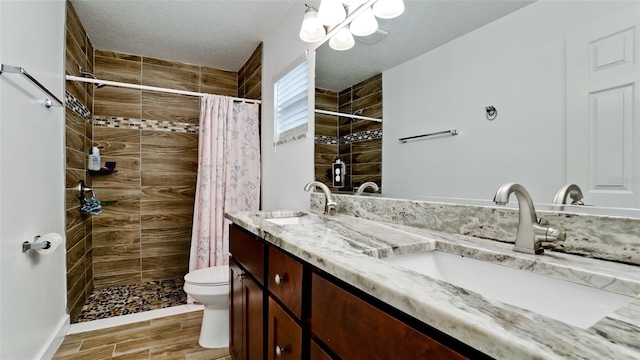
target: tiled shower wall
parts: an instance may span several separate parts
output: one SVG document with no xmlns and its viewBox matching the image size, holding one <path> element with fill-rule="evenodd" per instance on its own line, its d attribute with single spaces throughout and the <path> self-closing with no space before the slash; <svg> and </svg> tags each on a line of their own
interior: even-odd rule
<svg viewBox="0 0 640 360">
<path fill-rule="evenodd" d="M 68 104 L 65 112 L 66 134 L 65 138 L 66 154 L 66 229 L 67 304 L 69 313 L 72 319 L 76 318 L 80 312 L 87 298 L 93 289 L 92 244 L 92 217 L 80 214 L 80 206 L 79 193 L 75 188 L 79 180 L 83 180 L 91 187 L 91 180 L 86 170 L 86 159 L 91 145 L 92 131 L 90 120 L 91 107 L 93 100 L 93 86 L 69 81 L 66 84 L 66 92 L 76 99 L 73 105 Z M 88 72 L 93 72 L 93 49 L 84 29 L 70 3 L 67 1 L 66 40 L 66 59 L 65 64 L 66 74 L 78 76 L 80 66 Z"/>
<path fill-rule="evenodd" d="M 366 120 L 354 120 L 350 118 L 316 114 L 315 163 L 316 179 L 331 185 L 331 164 L 337 157 L 346 163 L 346 186 L 338 190 L 345 191 L 352 191 L 363 183 L 369 181 L 375 182 L 381 187 L 382 139 L 382 123 Z M 325 110 L 336 111 L 344 113 L 382 119 L 382 75 L 378 74 L 366 80 L 345 89 L 338 93 L 327 90 L 316 89 L 316 108 Z M 330 127 L 336 122 L 336 132 Z"/>
<path fill-rule="evenodd" d="M 67 270 L 69 314 L 74 322 L 94 287 L 99 288 L 114 285 L 126 285 L 154 280 L 182 277 L 187 271 L 197 165 L 199 98 L 112 87 L 94 89 L 94 85 L 68 81 L 67 133 L 66 137 L 67 155 Z M 238 73 L 168 61 L 93 49 L 81 24 L 71 5 L 68 1 L 66 73 L 79 76 L 79 66 L 102 79 L 192 91 L 257 99 L 261 98 L 262 43 L 260 44 Z M 80 205 L 75 187 L 79 179 L 84 179 L 104 203 L 103 213 L 97 216 L 81 216 Z M 86 169 L 86 160 L 91 146 L 102 146 L 102 163 L 115 160 L 117 172 L 109 174 L 89 174 Z"/>
<path fill-rule="evenodd" d="M 116 161 L 116 173 L 93 177 L 93 187 L 101 200 L 117 200 L 116 204 L 103 206 L 103 214 L 93 219 L 94 251 L 94 282 L 96 288 L 182 277 L 188 270 L 189 252 L 197 170 L 198 135 L 197 130 L 200 108 L 200 98 L 191 96 L 178 95 L 106 86 L 95 90 L 94 111 L 94 145 L 103 146 L 102 161 Z M 236 96 L 238 91 L 237 74 L 232 72 L 138 56 L 95 50 L 95 75 L 101 79 L 190 91 Z"/>
</svg>

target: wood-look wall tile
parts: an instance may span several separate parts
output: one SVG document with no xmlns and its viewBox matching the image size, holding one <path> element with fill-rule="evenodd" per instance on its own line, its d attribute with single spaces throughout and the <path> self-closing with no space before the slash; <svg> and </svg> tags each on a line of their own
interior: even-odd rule
<svg viewBox="0 0 640 360">
<path fill-rule="evenodd" d="M 242 97 L 253 99 L 260 99 L 262 81 L 262 72 L 261 68 L 258 68 L 257 71 L 249 76 L 244 84 L 245 93 Z M 258 96 L 255 95 L 257 92 Z"/>
<path fill-rule="evenodd" d="M 71 290 L 71 289 L 76 283 L 80 281 L 84 281 L 85 268 L 85 264 L 81 262 L 77 262 L 76 265 L 69 269 L 67 269 L 67 290 Z"/>
<path fill-rule="evenodd" d="M 158 92 L 143 91 L 142 96 L 142 118 L 155 120 L 180 122 L 194 124 L 199 124 L 200 104 L 200 99 L 196 97 L 183 95 L 169 94 L 158 93 Z"/>
<path fill-rule="evenodd" d="M 94 283 L 95 289 L 101 289 L 107 287 L 115 286 L 119 286 L 125 284 L 138 284 L 142 282 L 140 272 L 133 273 L 113 275 L 94 275 Z"/>
<path fill-rule="evenodd" d="M 352 111 L 364 110 L 371 107 L 376 106 L 381 106 L 382 102 L 382 93 L 374 93 L 374 94 L 363 97 L 353 101 L 351 107 L 352 105 Z"/>
<path fill-rule="evenodd" d="M 357 175 L 374 175 L 381 174 L 381 163 L 365 163 L 363 164 L 354 164 L 352 167 L 352 175 L 356 176 Z"/>
<path fill-rule="evenodd" d="M 135 157 L 140 157 L 140 144 L 138 143 L 115 142 L 111 141 L 94 141 L 94 145 L 97 146 L 102 147 L 100 151 L 103 156 L 112 156 Z"/>
<path fill-rule="evenodd" d="M 76 245 L 84 239 L 86 235 L 84 227 L 84 224 L 77 224 L 77 225 L 66 230 L 66 240 L 65 249 L 68 250 Z"/>
<path fill-rule="evenodd" d="M 154 257 L 170 255 L 188 255 L 190 250 L 190 240 L 180 240 L 176 241 L 159 242 L 151 243 L 143 243 L 141 246 L 141 250 L 142 258 Z M 188 260 L 186 263 L 188 264 Z"/>
<path fill-rule="evenodd" d="M 315 116 L 315 126 L 321 125 L 324 126 L 330 126 L 336 128 L 337 128 L 338 124 L 338 116 L 333 115 L 329 115 L 316 113 Z"/>
<path fill-rule="evenodd" d="M 382 123 L 378 122 L 363 120 L 356 120 L 356 121 L 352 123 L 352 134 L 354 134 L 360 132 L 374 130 L 383 128 L 382 127 Z"/>
<path fill-rule="evenodd" d="M 122 200 L 124 201 L 119 201 L 113 204 L 103 205 L 102 208 L 102 214 L 99 216 L 124 215 L 131 216 L 140 215 L 140 201 L 136 200 Z M 100 195 L 101 198 L 105 200 L 113 200 L 103 197 Z M 95 192 L 100 192 L 97 188 Z"/>
<path fill-rule="evenodd" d="M 86 301 L 86 296 L 84 290 L 84 282 L 77 282 L 74 287 L 73 287 L 67 291 L 67 307 L 69 310 L 69 314 L 71 319 L 76 319 L 80 313 Z"/>
<path fill-rule="evenodd" d="M 345 106 L 351 103 L 352 101 L 352 94 L 351 87 L 350 87 L 338 93 L 338 105 L 341 106 Z"/>
<path fill-rule="evenodd" d="M 142 84 L 148 86 L 154 86 L 188 91 L 199 92 L 199 71 L 191 69 L 171 68 L 173 67 L 161 66 L 143 62 L 142 80 Z"/>
<path fill-rule="evenodd" d="M 87 125 L 85 127 L 85 137 L 89 140 L 93 138 L 93 131 L 94 127 L 90 124 L 87 121 Z M 87 147 L 85 152 L 88 153 L 89 153 L 90 149 L 90 141 L 86 144 Z"/>
<path fill-rule="evenodd" d="M 141 100 L 142 94 L 142 90 L 109 86 L 107 86 L 95 90 L 94 98 L 96 102 L 105 103 L 116 103 L 131 106 L 139 105 Z M 108 114 L 101 114 L 104 115 L 110 115 Z"/>
<path fill-rule="evenodd" d="M 87 44 L 86 52 L 91 68 L 93 69 L 95 64 L 94 61 L 94 49 L 93 45 L 88 37 L 86 37 L 86 46 Z"/>
<path fill-rule="evenodd" d="M 371 151 L 354 153 L 353 152 L 352 157 L 354 164 L 361 163 L 375 163 L 373 162 L 381 163 L 382 161 L 382 154 L 381 150 L 375 150 Z"/>
<path fill-rule="evenodd" d="M 180 186 L 195 187 L 197 175 L 192 172 L 146 172 L 141 174 L 141 178 L 142 186 Z"/>
<path fill-rule="evenodd" d="M 97 142 L 103 141 L 106 142 L 110 142 L 129 143 L 133 144 L 140 143 L 140 139 L 142 135 L 140 130 L 134 129 L 123 129 L 115 128 L 99 127 L 95 127 L 93 140 Z"/>
<path fill-rule="evenodd" d="M 141 242 L 144 244 L 164 242 L 181 241 L 191 241 L 192 229 L 191 227 L 183 227 L 181 228 L 169 228 L 147 229 L 141 229 Z"/>
<path fill-rule="evenodd" d="M 84 241 L 80 241 L 74 246 L 66 252 L 66 264 L 67 268 L 72 268 L 80 261 L 81 261 L 85 254 L 85 245 Z"/>
<path fill-rule="evenodd" d="M 65 41 L 66 49 L 77 64 L 78 63 L 84 70 L 88 69 L 89 64 L 88 64 L 86 56 L 82 47 L 73 36 L 66 36 Z"/>
<path fill-rule="evenodd" d="M 85 126 L 87 126 L 88 122 L 71 110 L 69 109 L 65 111 L 65 123 L 68 128 L 76 132 L 82 136 L 85 132 Z"/>
<path fill-rule="evenodd" d="M 341 125 L 338 129 L 338 133 L 340 137 L 344 137 L 344 136 L 352 134 L 352 128 L 350 123 L 349 123 L 345 125 Z"/>
<path fill-rule="evenodd" d="M 134 84 L 141 84 L 142 70 L 142 66 L 140 61 L 133 61 L 119 58 L 105 57 L 98 55 L 98 51 L 96 51 L 96 55 L 94 59 L 95 63 L 94 68 L 95 74 L 99 79 L 104 80 L 122 82 Z M 98 90 L 100 91 L 110 87 L 106 87 Z"/>
<path fill-rule="evenodd" d="M 67 126 L 65 128 L 65 146 L 68 148 L 83 152 L 84 152 L 85 137 L 84 136 L 84 129 L 81 133 L 74 130 L 71 127 Z"/>
<path fill-rule="evenodd" d="M 332 184 L 333 186 L 331 177 L 329 173 L 330 172 L 330 168 L 328 166 L 324 165 L 317 165 L 314 170 L 315 172 L 315 180 L 323 183 L 326 185 L 333 191 Z"/>
<path fill-rule="evenodd" d="M 143 255 L 142 262 L 142 271 L 155 270 L 161 268 L 180 268 L 185 266 L 189 264 L 189 251 L 188 247 L 180 253 L 163 256 L 158 255 L 160 256 L 145 256 Z M 144 246 L 143 248 L 143 254 L 144 254 Z"/>
<path fill-rule="evenodd" d="M 79 207 L 78 208 L 74 208 L 66 211 L 65 213 L 66 227 L 67 230 L 72 228 L 77 225 L 82 223 L 83 219 L 83 217 L 80 212 Z"/>
<path fill-rule="evenodd" d="M 200 66 L 196 65 L 188 64 L 180 62 L 166 60 L 153 58 L 149 57 L 142 57 L 143 64 L 148 65 L 158 65 L 164 67 L 183 70 L 191 72 L 199 72 Z"/>
<path fill-rule="evenodd" d="M 380 85 L 375 85 L 379 88 L 381 88 L 381 86 L 382 74 L 380 73 L 375 75 L 371 77 L 362 81 L 362 82 L 355 84 L 352 87 L 352 91 L 356 91 L 357 89 L 362 88 L 368 86 L 370 86 L 370 84 L 378 84 L 378 81 Z"/>
<path fill-rule="evenodd" d="M 158 145 L 168 147 L 173 146 L 194 147 L 197 151 L 199 134 L 158 131 L 141 131 L 141 143 L 144 145 Z"/>
<path fill-rule="evenodd" d="M 114 59 L 125 60 L 136 62 L 140 62 L 142 61 L 142 57 L 135 55 L 116 52 L 110 51 L 106 51 L 98 49 L 95 49 L 95 57 L 101 57 Z"/>
<path fill-rule="evenodd" d="M 87 155 L 85 153 L 67 147 L 65 152 L 66 156 L 66 167 L 75 169 L 84 170 L 87 159 Z"/>
<path fill-rule="evenodd" d="M 337 154 L 331 154 L 315 153 L 314 156 L 314 162 L 316 166 L 321 165 L 325 166 L 327 168 L 332 169 L 332 165 L 338 157 Z"/>
<path fill-rule="evenodd" d="M 258 71 L 262 66 L 263 45 L 261 42 L 256 48 L 245 64 L 244 64 L 242 69 L 244 70 L 246 74 L 252 74 Z"/>
<path fill-rule="evenodd" d="M 191 187 L 179 186 L 166 187 L 156 186 L 145 186 L 141 188 L 141 199 L 146 201 L 153 200 L 157 201 L 176 200 L 184 200 L 193 202 L 195 198 L 195 188 Z"/>
<path fill-rule="evenodd" d="M 137 188 L 107 188 L 93 185 L 96 192 L 100 194 L 100 198 L 106 200 L 130 201 L 133 200 L 140 200 L 141 196 L 141 191 Z"/>
<path fill-rule="evenodd" d="M 358 142 L 351 144 L 352 150 L 353 153 L 357 153 L 361 152 L 372 151 L 382 149 L 382 140 L 380 139 L 377 139 L 373 140 Z"/>
<path fill-rule="evenodd" d="M 157 214 L 145 214 L 141 215 L 141 228 L 144 230 L 149 229 L 162 228 L 181 227 L 185 227 L 192 226 L 193 216 L 193 212 L 176 212 L 172 210 L 171 213 Z"/>
<path fill-rule="evenodd" d="M 112 180 L 112 178 L 117 177 L 120 173 L 127 172 L 139 171 L 141 169 L 140 158 L 136 157 L 125 156 L 121 156 L 101 155 L 101 165 L 103 165 L 107 162 L 116 162 L 116 172 L 105 174 L 92 174 L 93 182 L 97 184 L 99 180 Z"/>
<path fill-rule="evenodd" d="M 233 72 L 210 68 L 202 67 L 201 69 L 200 92 L 206 93 L 233 96 L 237 96 L 238 83 L 237 74 Z"/>
<path fill-rule="evenodd" d="M 314 152 L 319 153 L 323 153 L 327 154 L 332 153 L 337 155 L 338 153 L 338 145 L 326 144 L 318 144 L 316 143 L 314 147 Z"/>
<path fill-rule="evenodd" d="M 113 261 L 125 259 L 139 259 L 141 253 L 139 244 L 125 244 L 123 245 L 101 246 L 97 246 L 93 248 L 93 254 L 94 264 L 99 262 L 108 261 Z"/>
<path fill-rule="evenodd" d="M 165 171 L 188 172 L 197 173 L 198 157 L 198 149 L 193 147 L 172 147 L 153 145 L 143 145 L 141 157 L 142 166 L 141 168 L 143 172 Z"/>
<path fill-rule="evenodd" d="M 328 90 L 318 89 L 316 87 L 315 96 L 315 108 L 317 109 L 329 111 L 334 111 L 334 112 L 338 110 L 338 105 L 337 94 Z"/>
<path fill-rule="evenodd" d="M 315 136 L 330 136 L 334 137 L 338 136 L 338 128 L 335 126 L 327 126 L 316 124 L 315 127 Z"/>
<path fill-rule="evenodd" d="M 135 230 L 140 229 L 140 215 L 115 215 L 105 216 L 101 215 L 93 218 L 93 232 L 95 236 L 98 232 L 111 231 L 115 229 L 122 230 Z"/>
<path fill-rule="evenodd" d="M 372 174 L 370 175 L 353 175 L 352 177 L 351 184 L 354 186 L 358 186 L 364 183 L 369 181 L 374 182 L 380 186 L 381 186 L 381 178 L 380 174 Z"/>
<path fill-rule="evenodd" d="M 122 274 L 139 273 L 141 270 L 141 266 L 139 258 L 135 258 L 127 259 L 120 259 L 108 261 L 94 261 L 93 267 L 94 269 L 94 273 L 98 276 L 117 275 Z"/>
<path fill-rule="evenodd" d="M 96 188 L 100 187 L 119 188 L 127 188 L 136 187 L 140 186 L 141 174 L 140 170 L 120 169 L 118 171 L 107 176 L 93 176 L 93 184 Z M 114 158 L 113 161 L 116 161 L 117 163 L 116 169 L 118 169 L 121 161 L 121 159 Z M 105 161 L 112 161 L 110 160 L 102 160 Z"/>
<path fill-rule="evenodd" d="M 370 95 L 376 94 L 380 94 L 382 97 L 382 77 L 377 75 L 372 77 L 357 85 L 353 87 L 352 93 L 352 97 L 353 101 L 357 100 Z"/>
<path fill-rule="evenodd" d="M 79 180 L 84 180 L 85 178 L 85 171 L 80 169 L 68 169 L 67 167 L 66 171 L 65 182 L 66 182 L 65 187 L 66 189 L 75 188 L 78 184 Z"/>
<path fill-rule="evenodd" d="M 123 245 L 130 245 L 139 244 L 141 240 L 140 233 L 141 235 L 140 229 L 132 230 L 122 230 L 112 229 L 114 230 L 95 232 L 93 235 L 93 245 L 96 247 L 112 246 Z"/>
<path fill-rule="evenodd" d="M 85 53 L 86 53 L 86 33 L 78 16 L 73 7 L 70 3 L 67 3 L 66 8 L 66 32 L 68 37 L 70 35 L 74 37 Z"/>
<path fill-rule="evenodd" d="M 99 116 L 110 116 L 130 118 L 139 119 L 141 118 L 141 107 L 140 103 L 134 104 L 122 104 L 115 102 L 106 102 L 95 100 L 94 103 L 94 115 Z"/>
<path fill-rule="evenodd" d="M 142 281 L 145 282 L 161 280 L 181 278 L 188 273 L 188 264 L 183 267 L 175 268 L 168 268 L 145 271 L 142 272 Z M 162 355 L 162 351 L 161 347 L 152 349 L 152 358 L 167 358 Z M 181 345 L 177 347 L 184 346 L 185 345 Z M 197 340 L 197 334 L 195 339 Z M 199 332 L 194 332 L 196 334 Z"/>
</svg>

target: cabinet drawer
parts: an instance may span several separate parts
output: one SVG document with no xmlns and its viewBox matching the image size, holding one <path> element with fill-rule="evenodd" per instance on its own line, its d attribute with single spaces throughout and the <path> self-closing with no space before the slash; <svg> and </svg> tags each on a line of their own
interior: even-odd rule
<svg viewBox="0 0 640 360">
<path fill-rule="evenodd" d="M 311 331 L 341 359 L 466 359 L 463 356 L 436 341 L 325 279 L 313 273 L 312 280 Z"/>
<path fill-rule="evenodd" d="M 302 328 L 269 296 L 269 308 L 268 312 L 269 316 L 268 345 L 268 360 L 287 359 L 298 360 L 302 358 Z"/>
<path fill-rule="evenodd" d="M 252 234 L 247 232 L 236 225 L 230 225 L 229 241 L 229 250 L 236 262 L 240 264 L 259 281 L 260 285 L 264 285 L 264 266 L 265 244 Z"/>
<path fill-rule="evenodd" d="M 303 265 L 274 247 L 269 247 L 268 276 L 268 287 L 272 294 L 276 296 L 298 319 L 301 319 L 302 297 Z"/>
</svg>

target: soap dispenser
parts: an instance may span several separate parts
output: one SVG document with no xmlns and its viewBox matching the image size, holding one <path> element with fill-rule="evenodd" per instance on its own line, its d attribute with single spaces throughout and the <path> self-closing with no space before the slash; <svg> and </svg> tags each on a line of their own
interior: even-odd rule
<svg viewBox="0 0 640 360">
<path fill-rule="evenodd" d="M 87 168 L 92 171 L 96 171 L 100 170 L 101 161 L 100 156 L 99 148 L 97 147 L 93 147 L 92 149 L 92 153 L 89 155 L 88 160 L 88 164 Z"/>
</svg>

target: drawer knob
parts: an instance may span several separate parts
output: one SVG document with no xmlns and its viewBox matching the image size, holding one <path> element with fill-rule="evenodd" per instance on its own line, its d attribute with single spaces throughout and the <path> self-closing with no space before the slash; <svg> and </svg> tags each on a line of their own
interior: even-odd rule
<svg viewBox="0 0 640 360">
<path fill-rule="evenodd" d="M 244 273 L 238 273 L 236 277 L 237 277 L 237 279 L 241 280 L 247 277 L 246 276 Z"/>
<path fill-rule="evenodd" d="M 277 357 L 281 357 L 282 355 L 286 350 L 285 348 L 281 348 L 280 346 L 276 346 L 275 351 L 276 351 L 276 355 Z"/>
<path fill-rule="evenodd" d="M 278 285 L 282 284 L 280 283 L 286 281 L 286 274 L 284 275 L 276 274 L 274 278 L 275 283 Z"/>
</svg>

